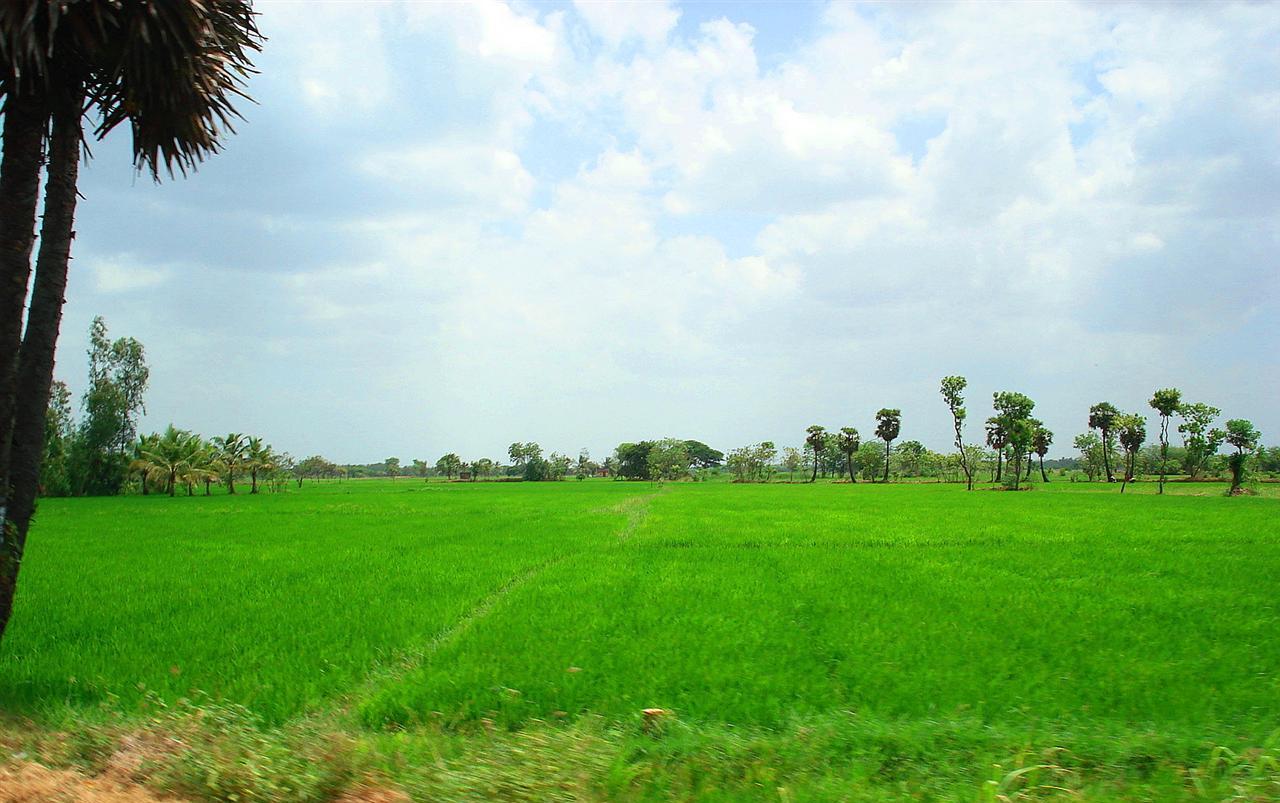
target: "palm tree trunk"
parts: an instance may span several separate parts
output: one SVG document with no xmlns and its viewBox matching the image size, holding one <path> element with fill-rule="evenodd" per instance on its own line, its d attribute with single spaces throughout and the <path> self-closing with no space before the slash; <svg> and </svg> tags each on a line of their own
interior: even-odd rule
<svg viewBox="0 0 1280 803">
<path fill-rule="evenodd" d="M 256 479 L 257 469 L 255 468 L 251 470 L 251 494 L 258 494 L 257 477 Z"/>
<path fill-rule="evenodd" d="M 1003 460 L 1003 448 L 997 449 L 997 456 L 996 473 L 994 481 L 998 483 L 1002 480 Z"/>
<path fill-rule="evenodd" d="M 47 111 L 43 98 L 27 93 L 17 92 L 4 99 L 3 156 L 0 160 L 0 545 L 8 545 L 6 527 L 9 520 L 10 458 L 16 401 L 18 361 L 22 336 L 23 305 L 26 301 L 31 269 L 31 255 L 35 237 L 35 222 Z M 17 559 L 17 555 L 6 549 L 0 560 Z M 0 587 L 0 596 L 11 595 L 12 591 Z M 0 635 L 2 631 L 7 618 L 0 618 Z M 0 574 L 9 575 L 6 568 Z"/>
<path fill-rule="evenodd" d="M 818 452 L 816 448 L 813 450 L 814 454 L 813 470 L 810 482 L 816 482 L 816 478 L 818 470 Z"/>
<path fill-rule="evenodd" d="M 1039 454 L 1039 466 L 1042 477 L 1043 482 L 1048 483 L 1049 481 L 1046 474 L 1043 461 L 1045 456 Z"/>
<path fill-rule="evenodd" d="M 853 461 L 853 453 L 851 452 L 847 454 L 847 466 L 851 483 L 856 483 L 856 476 Z"/>
<path fill-rule="evenodd" d="M 884 466 L 883 481 L 887 483 L 889 478 L 890 460 L 890 442 L 886 440 L 885 459 Z"/>
<path fill-rule="evenodd" d="M 19 356 L 16 403 L 13 412 L 12 450 L 6 468 L 13 489 L 7 517 L 12 528 L 0 556 L 0 637 L 4 632 L 11 614 L 19 570 L 37 494 L 46 432 L 46 418 L 52 381 L 56 345 L 66 287 L 76 203 L 80 140 L 81 100 L 75 92 L 54 111 L 44 209 L 34 288 L 25 334 Z M 8 123 L 6 119 L 6 147 Z"/>
<path fill-rule="evenodd" d="M 1114 476 L 1110 464 L 1109 458 L 1110 448 L 1108 433 L 1103 430 L 1102 437 L 1104 468 L 1106 474 L 1107 482 L 1114 482 Z"/>
</svg>

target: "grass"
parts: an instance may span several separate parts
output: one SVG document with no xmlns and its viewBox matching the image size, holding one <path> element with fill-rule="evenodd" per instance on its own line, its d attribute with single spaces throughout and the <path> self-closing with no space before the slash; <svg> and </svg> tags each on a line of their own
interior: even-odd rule
<svg viewBox="0 0 1280 803">
<path fill-rule="evenodd" d="M 38 732 L 100 728 L 123 734 L 166 706 L 233 707 L 255 732 L 296 735 L 299 725 L 345 734 L 360 765 L 426 798 L 511 797 L 526 786 L 548 796 L 853 799 L 1017 797 L 1067 788 L 1088 796 L 1210 797 L 1280 791 L 1275 732 L 1280 725 L 1280 537 L 1275 496 L 1226 499 L 1213 486 L 1178 486 L 1159 498 L 1143 483 L 1120 496 L 1111 485 L 1053 483 L 1029 493 L 993 493 L 943 485 L 778 485 L 581 483 L 537 484 L 433 484 L 404 480 L 331 483 L 257 497 L 73 499 L 43 502 L 0 670 L 0 704 Z M 646 727 L 641 708 L 669 711 Z"/>
</svg>

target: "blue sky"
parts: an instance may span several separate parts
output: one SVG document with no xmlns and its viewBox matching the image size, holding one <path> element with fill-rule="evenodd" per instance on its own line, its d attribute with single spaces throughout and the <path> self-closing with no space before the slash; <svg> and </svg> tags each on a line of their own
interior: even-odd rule
<svg viewBox="0 0 1280 803">
<path fill-rule="evenodd" d="M 994 390 L 1029 393 L 1064 453 L 1096 400 L 1143 412 L 1153 389 L 1170 385 L 1258 424 L 1271 443 L 1280 435 L 1277 285 L 1280 278 L 1280 10 L 1274 5 L 579 3 L 267 2 L 258 3 L 266 44 L 237 135 L 194 176 L 157 185 L 132 173 L 123 135 L 95 145 L 84 176 L 58 376 L 83 388 L 85 333 L 94 314 L 146 344 L 154 374 L 145 427 L 252 432 L 297 455 L 322 453 L 338 461 L 499 456 L 514 439 L 602 455 L 623 439 L 693 436 L 725 449 L 764 439 L 798 445 L 808 423 L 871 429 L 880 406 L 903 408 L 903 436 L 945 449 L 950 425 L 936 388 L 944 374 L 969 376 L 974 440 Z"/>
</svg>

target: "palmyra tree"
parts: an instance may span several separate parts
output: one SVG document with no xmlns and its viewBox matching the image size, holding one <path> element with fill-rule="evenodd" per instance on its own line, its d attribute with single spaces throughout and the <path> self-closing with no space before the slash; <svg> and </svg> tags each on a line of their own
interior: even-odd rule
<svg viewBox="0 0 1280 803">
<path fill-rule="evenodd" d="M 1100 402 L 1090 408 L 1088 423 L 1088 428 L 1098 430 L 1101 436 L 1103 451 L 1104 468 L 1108 482 L 1114 482 L 1114 477 L 1110 462 L 1110 455 L 1112 447 L 1111 435 L 1121 414 L 1114 405 L 1108 402 Z"/>
<path fill-rule="evenodd" d="M 901 424 L 901 413 L 899 409 L 893 408 L 883 408 L 876 413 L 877 422 L 876 433 L 878 438 L 885 441 L 885 456 L 883 476 L 883 481 L 888 482 L 889 476 L 891 443 L 899 436 Z"/>
<path fill-rule="evenodd" d="M 125 122 L 130 126 L 135 164 L 158 180 L 161 173 L 186 172 L 217 151 L 237 114 L 232 104 L 251 70 L 250 57 L 261 45 L 250 0 L 8 0 L 0 5 L 0 92 L 4 100 L 3 158 L 0 162 L 0 526 L 0 637 L 7 625 L 37 490 L 54 355 L 65 294 L 77 192 L 78 167 L 86 113 L 98 115 L 93 134 L 100 138 Z M 47 162 L 47 179 L 34 284 L 24 333 L 21 322 L 30 279 L 40 168 Z"/>
<path fill-rule="evenodd" d="M 820 455 L 825 446 L 825 427 L 818 425 L 812 425 L 807 428 L 806 442 L 813 453 L 813 473 L 811 477 L 811 483 L 816 482 L 816 478 L 820 460 Z"/>
<path fill-rule="evenodd" d="M 848 427 L 841 427 L 839 434 L 839 445 L 846 459 L 846 467 L 849 474 L 851 483 L 857 483 L 854 464 L 854 457 L 861 445 L 860 434 L 856 428 Z"/>
<path fill-rule="evenodd" d="M 1115 425 L 1118 433 L 1118 438 L 1124 451 L 1125 461 L 1121 492 L 1123 493 L 1128 482 L 1133 481 L 1135 470 L 1137 453 L 1145 440 L 1146 434 L 1146 420 L 1139 414 L 1122 414 L 1116 417 Z"/>
</svg>

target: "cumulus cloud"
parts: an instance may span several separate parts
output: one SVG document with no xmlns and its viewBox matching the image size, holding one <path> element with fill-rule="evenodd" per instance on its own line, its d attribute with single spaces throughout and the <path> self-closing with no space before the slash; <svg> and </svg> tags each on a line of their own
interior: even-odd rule
<svg viewBox="0 0 1280 803">
<path fill-rule="evenodd" d="M 807 423 L 867 425 L 878 406 L 901 406 L 908 436 L 942 449 L 948 437 L 935 392 L 940 375 L 968 373 L 978 414 L 991 390 L 1025 389 L 1064 443 L 1082 427 L 1080 411 L 1102 397 L 1139 409 L 1153 387 L 1176 384 L 1268 429 L 1275 394 L 1280 176 L 1277 135 L 1280 12 L 1268 5 L 1167 6 L 1060 4 L 787 7 L 783 32 L 751 25 L 730 6 L 581 2 L 560 11 L 494 1 L 473 4 L 269 4 L 263 21 L 271 36 L 248 122 L 223 154 L 182 185 L 130 186 L 123 146 L 107 143 L 86 176 L 80 240 L 95 282 L 75 292 L 69 317 L 106 313 L 115 331 L 203 350 L 202 372 L 236 377 L 235 390 L 189 399 L 195 369 L 176 357 L 155 366 L 155 414 L 211 431 L 254 426 L 286 448 L 352 460 L 456 451 L 497 456 L 510 440 L 541 439 L 549 448 L 602 450 L 625 438 L 681 433 L 726 446 L 753 440 L 797 441 Z"/>
</svg>

